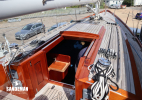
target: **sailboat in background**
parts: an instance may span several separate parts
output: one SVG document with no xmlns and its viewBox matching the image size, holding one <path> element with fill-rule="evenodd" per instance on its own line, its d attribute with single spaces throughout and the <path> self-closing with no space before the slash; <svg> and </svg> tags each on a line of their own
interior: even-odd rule
<svg viewBox="0 0 142 100">
<path fill-rule="evenodd" d="M 100 0 L 34 0 L 8 0 L 6 1 L 0 1 L 0 19 L 2 19 L 17 16 L 36 12 L 45 10 L 49 10 L 62 7 L 92 3 L 96 3 L 96 8 L 95 10 L 88 5 L 85 6 L 95 13 L 91 16 L 88 16 L 80 20 L 74 20 L 71 24 L 70 22 L 40 37 L 37 37 L 36 40 L 28 42 L 21 46 L 11 49 L 4 57 L 0 59 L 0 88 L 1 92 L 0 95 L 2 99 L 10 99 L 14 100 L 18 99 L 21 100 L 25 99 L 44 100 L 109 100 L 122 100 L 126 99 L 137 100 L 142 100 L 142 65 L 142 55 L 141 51 L 142 45 L 125 23 L 118 17 L 113 13 L 108 10 L 106 10 L 99 12 Z"/>
</svg>

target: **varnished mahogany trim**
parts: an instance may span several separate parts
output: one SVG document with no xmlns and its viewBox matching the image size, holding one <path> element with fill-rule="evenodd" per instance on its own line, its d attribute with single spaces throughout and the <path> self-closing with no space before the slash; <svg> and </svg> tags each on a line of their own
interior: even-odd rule
<svg viewBox="0 0 142 100">
<path fill-rule="evenodd" d="M 6 87 L 10 87 L 11 86 L 11 82 L 9 81 L 8 77 L 5 73 L 4 71 L 0 71 L 0 90 L 6 91 Z"/>
<path fill-rule="evenodd" d="M 62 36 L 67 37 L 81 38 L 90 39 L 98 39 L 99 37 L 99 35 L 90 33 L 83 32 L 71 31 L 64 31 L 60 32 Z"/>
<path fill-rule="evenodd" d="M 135 87 L 135 91 L 137 96 L 142 98 L 142 93 L 141 86 L 138 73 L 135 61 L 132 50 L 131 51 L 131 47 L 127 39 L 126 40 L 125 39 L 128 50 L 130 58 L 131 65 L 133 74 L 134 83 Z"/>
<path fill-rule="evenodd" d="M 32 60 L 37 59 L 38 56 L 40 58 L 45 61 L 43 61 L 46 67 L 47 64 L 46 59 L 46 53 L 43 51 L 41 50 L 39 51 L 33 55 L 29 57 L 29 58 L 25 60 L 21 63 L 20 64 L 21 68 L 22 66 L 23 72 L 23 73 L 25 81 L 25 87 L 28 87 L 28 94 L 30 99 L 34 98 L 36 92 L 35 89 L 36 86 L 38 91 L 40 89 L 46 84 L 47 84 L 49 76 L 48 73 L 48 69 L 44 67 L 45 68 L 42 68 L 44 80 L 41 85 L 40 83 L 38 87 L 37 88 L 37 84 L 34 84 L 32 80 L 33 80 L 33 77 L 36 78 L 36 75 L 34 74 L 33 73 L 34 70 L 33 69 L 34 63 L 33 65 Z M 30 61 L 32 65 L 31 67 L 30 65 Z"/>
<path fill-rule="evenodd" d="M 124 99 L 125 98 L 129 98 L 128 97 L 133 100 L 139 100 L 139 97 L 138 97 L 134 94 L 131 93 L 119 88 L 118 92 L 117 90 L 116 92 L 110 89 L 110 93 L 116 93 L 117 94 L 116 97 L 119 98 L 120 95 L 122 95 Z M 94 81 L 93 80 L 89 81 L 88 78 L 85 78 L 77 80 L 83 82 L 84 82 L 84 83 L 92 85 L 93 82 L 94 84 Z M 111 88 L 112 86 L 115 90 L 116 88 L 116 87 L 111 85 Z M 114 99 L 114 95 L 110 95 L 113 97 Z M 120 99 L 118 99 L 118 100 L 119 100 Z"/>
<path fill-rule="evenodd" d="M 71 89 L 75 90 L 74 89 L 76 88 L 72 85 L 71 85 L 64 83 L 51 80 L 49 80 L 49 83 L 57 85 L 63 87 Z"/>
<path fill-rule="evenodd" d="M 106 30 L 103 26 L 100 30 L 98 35 L 100 36 L 98 40 L 97 38 L 91 49 L 89 53 L 83 62 L 80 60 L 79 65 L 77 70 L 81 70 L 79 71 L 77 71 L 76 76 L 77 79 L 82 79 L 80 78 L 88 77 L 89 73 L 88 68 L 87 70 L 87 65 L 88 67 L 91 63 L 92 65 L 94 61 L 98 52 L 100 46 L 104 35 Z M 80 63 L 80 62 L 82 62 L 81 66 Z"/>
<path fill-rule="evenodd" d="M 115 95 L 114 97 L 113 93 L 117 94 L 118 99 L 120 95 L 121 98 L 121 95 L 126 98 L 132 100 L 140 100 L 140 98 L 134 94 L 131 93 L 120 88 L 119 89 L 119 90 L 115 92 L 116 91 L 112 91 L 110 88 L 110 92 L 112 95 L 110 95 L 111 97 L 110 98 L 113 100 L 112 98 L 115 98 Z M 111 88 L 112 86 L 115 90 L 116 88 L 116 87 L 111 85 Z"/>
<path fill-rule="evenodd" d="M 56 46 L 58 44 L 63 40 L 64 40 L 63 36 L 60 37 L 52 43 L 47 45 L 47 47 L 44 47 L 42 50 L 46 52 L 46 53 Z"/>
<path fill-rule="evenodd" d="M 55 61 L 48 67 L 48 71 L 52 70 L 60 72 L 65 72 L 65 70 L 69 67 L 71 60 L 70 61 L 70 56 L 66 55 L 58 54 L 52 54 L 54 55 L 58 55 L 55 57 Z"/>
<path fill-rule="evenodd" d="M 82 38 L 76 37 L 64 36 L 64 39 L 69 40 L 74 40 L 85 41 L 90 42 L 94 39 L 88 38 L 84 38 L 86 37 Z"/>
<path fill-rule="evenodd" d="M 55 36 L 48 40 L 44 43 L 42 44 L 33 51 L 33 53 L 35 53 L 42 49 L 44 47 L 51 42 L 58 37 L 59 37 L 59 34 Z"/>
<path fill-rule="evenodd" d="M 140 100 L 142 99 L 137 96 L 131 93 L 124 90 L 120 89 L 117 91 L 116 92 L 111 90 L 110 88 L 109 100 Z M 89 81 L 88 78 L 87 76 L 87 78 L 79 79 L 80 80 L 76 79 L 75 78 L 76 86 L 75 85 L 76 89 L 75 87 L 76 93 L 76 100 L 81 100 L 79 99 L 83 97 L 82 93 L 83 89 L 90 89 L 93 82 L 94 84 L 94 81 L 93 80 Z M 114 88 L 117 88 L 113 86 L 111 86 Z"/>
<path fill-rule="evenodd" d="M 52 70 L 60 72 L 65 72 L 65 70 L 69 67 L 70 63 L 58 61 L 53 62 L 50 66 L 49 65 L 48 71 Z"/>
<path fill-rule="evenodd" d="M 80 100 L 83 96 L 82 97 L 83 92 L 82 94 L 84 88 L 85 89 L 86 89 L 91 86 L 90 85 L 89 83 L 85 83 L 81 81 L 80 81 L 77 79 L 75 79 L 75 88 L 76 98 L 75 96 L 76 99 L 74 100 Z"/>
<path fill-rule="evenodd" d="M 84 56 L 85 57 L 81 57 L 79 62 L 78 66 L 75 77 L 77 79 L 79 79 L 80 74 L 82 70 L 82 67 L 84 63 L 86 57 Z M 88 71 L 88 73 L 89 73 L 89 72 Z"/>
<path fill-rule="evenodd" d="M 75 86 L 76 96 L 76 100 L 80 100 L 82 97 L 82 91 L 85 87 L 86 88 L 90 87 L 91 84 L 90 84 L 92 81 L 89 82 L 88 79 L 89 72 L 87 67 L 86 66 L 93 63 L 92 61 L 94 61 L 98 52 L 100 46 L 104 35 L 106 30 L 103 26 L 100 30 L 98 36 L 99 34 L 99 39 L 96 39 L 94 40 L 95 42 L 92 47 L 91 50 L 87 56 L 86 58 L 85 56 L 80 58 L 79 64 L 77 70 L 75 78 Z M 84 80 L 85 82 L 87 78 L 88 83 L 84 82 Z"/>
<path fill-rule="evenodd" d="M 87 58 L 91 58 L 93 56 L 93 58 L 96 58 L 96 56 L 98 52 L 100 46 L 105 32 L 107 30 L 103 27 L 105 26 L 102 26 L 98 34 L 100 37 L 98 40 L 97 39 L 94 45 L 96 46 L 93 46 L 87 57 Z M 95 54 L 95 55 L 92 55 L 94 51 L 96 51 Z M 93 61 L 95 60 L 94 59 L 92 59 Z M 93 62 L 89 62 L 92 63 L 93 63 Z"/>
</svg>

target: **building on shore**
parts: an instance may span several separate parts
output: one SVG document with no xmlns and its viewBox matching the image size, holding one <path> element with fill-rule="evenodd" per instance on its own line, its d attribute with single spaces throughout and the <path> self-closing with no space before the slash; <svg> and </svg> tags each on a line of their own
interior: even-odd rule
<svg viewBox="0 0 142 100">
<path fill-rule="evenodd" d="M 121 5 L 122 4 L 124 0 L 104 0 L 105 3 L 106 1 L 106 6 L 108 6 L 108 7 L 114 4 L 118 4 Z"/>
<path fill-rule="evenodd" d="M 142 6 L 142 0 L 134 0 L 134 6 Z"/>
</svg>

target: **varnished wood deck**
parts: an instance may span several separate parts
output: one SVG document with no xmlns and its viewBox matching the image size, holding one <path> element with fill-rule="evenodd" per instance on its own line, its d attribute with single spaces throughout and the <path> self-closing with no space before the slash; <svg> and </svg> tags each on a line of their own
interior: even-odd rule
<svg viewBox="0 0 142 100">
<path fill-rule="evenodd" d="M 74 90 L 63 87 L 56 85 L 48 83 L 49 84 L 47 84 L 38 92 L 33 100 L 75 100 L 75 91 Z"/>
</svg>

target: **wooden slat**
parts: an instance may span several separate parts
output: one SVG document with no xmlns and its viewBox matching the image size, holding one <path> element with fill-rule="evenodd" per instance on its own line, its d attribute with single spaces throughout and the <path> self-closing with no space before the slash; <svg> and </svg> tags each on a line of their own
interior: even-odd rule
<svg viewBox="0 0 142 100">
<path fill-rule="evenodd" d="M 13 95 L 10 93 L 8 93 L 4 91 L 0 90 L 0 100 L 24 100 L 24 99 L 17 96 Z"/>
<path fill-rule="evenodd" d="M 47 83 L 45 87 L 41 88 L 43 89 L 37 93 L 34 99 L 35 100 L 40 100 L 38 99 L 43 100 L 75 100 L 75 91 L 74 90 L 59 86 L 53 84 Z"/>
</svg>

